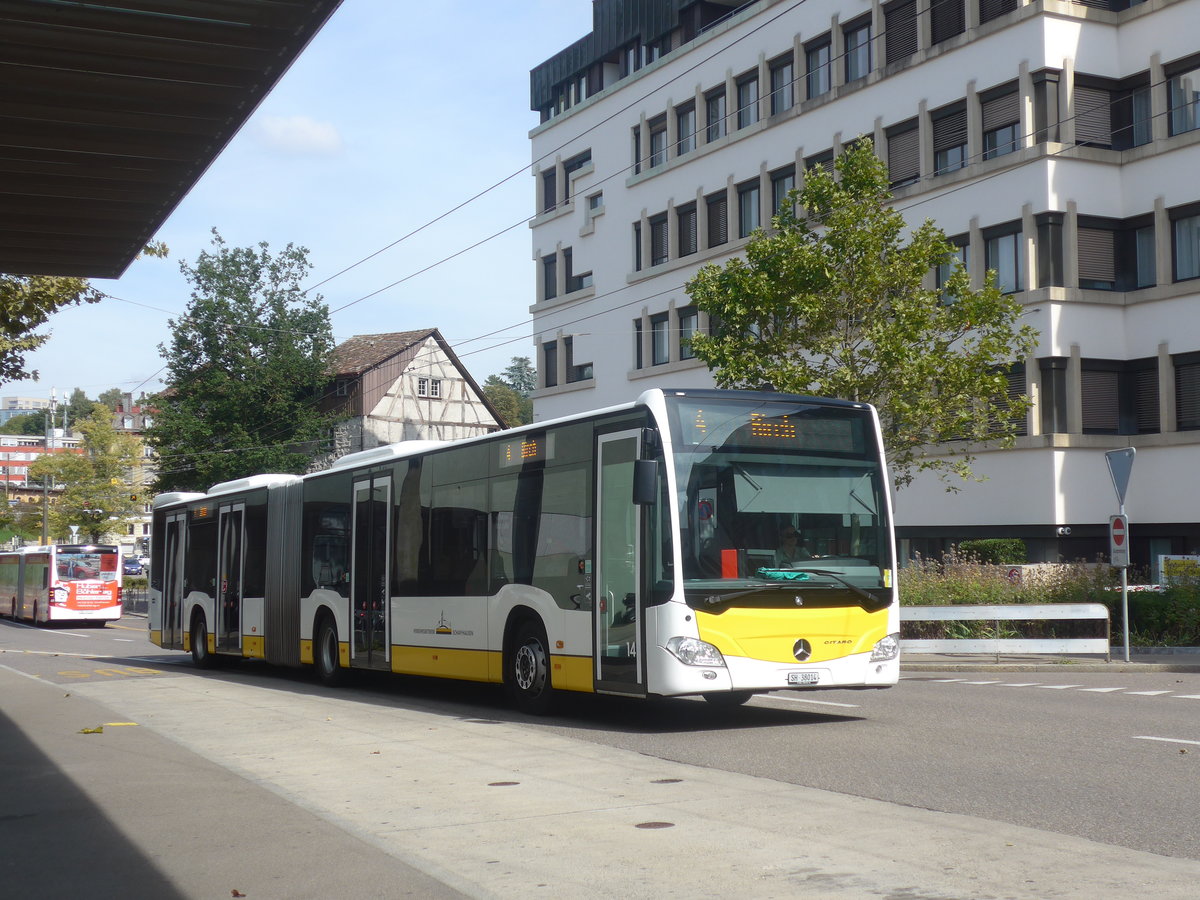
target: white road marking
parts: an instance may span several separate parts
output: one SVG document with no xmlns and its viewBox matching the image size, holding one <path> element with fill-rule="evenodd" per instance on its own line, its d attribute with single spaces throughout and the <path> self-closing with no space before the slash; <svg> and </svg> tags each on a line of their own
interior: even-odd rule
<svg viewBox="0 0 1200 900">
<path fill-rule="evenodd" d="M 39 677 L 2 664 L 0 664 L 0 669 L 3 669 L 17 675 L 28 678 L 35 681 L 42 682 L 44 681 Z"/>
<path fill-rule="evenodd" d="M 82 638 L 87 638 L 91 635 L 68 632 L 56 632 L 61 635 Z"/>
<path fill-rule="evenodd" d="M 953 683 L 962 682 L 965 680 L 958 678 L 947 678 L 945 679 L 931 679 L 935 683 Z"/>
<path fill-rule="evenodd" d="M 1042 689 L 1061 690 L 1083 687 L 1082 685 L 1074 684 L 1065 684 L 1063 685 L 1042 685 Z"/>
<path fill-rule="evenodd" d="M 1016 687 L 1022 687 L 1039 686 L 1041 683 L 1005 683 L 999 686 Z"/>
<path fill-rule="evenodd" d="M 994 680 L 988 681 L 966 681 L 962 683 L 970 685 L 984 685 L 997 684 L 1001 682 Z"/>
<path fill-rule="evenodd" d="M 820 705 L 849 708 L 858 708 L 858 704 L 852 704 L 839 702 L 825 701 L 798 697 L 771 694 L 767 695 L 762 695 L 765 699 L 778 700 L 788 702 L 808 703 Z"/>
<path fill-rule="evenodd" d="M 1122 687 L 1112 687 L 1110 688 L 1082 688 L 1081 691 L 1086 692 L 1109 693 L 1126 690 Z"/>
<path fill-rule="evenodd" d="M 1175 698 L 1182 699 L 1189 699 L 1200 700 L 1200 695 L 1175 695 Z"/>
<path fill-rule="evenodd" d="M 113 640 L 116 642 L 134 642 L 134 639 L 128 639 L 114 638 Z"/>
<path fill-rule="evenodd" d="M 1150 736 L 1132 736 L 1136 739 L 1154 741 L 1195 745 L 1200 745 L 1200 741 Z"/>
<path fill-rule="evenodd" d="M 1155 696 L 1172 693 L 1168 690 L 1158 690 L 1154 691 L 1134 691 L 1126 692 L 1130 695 L 1145 696 Z"/>
</svg>

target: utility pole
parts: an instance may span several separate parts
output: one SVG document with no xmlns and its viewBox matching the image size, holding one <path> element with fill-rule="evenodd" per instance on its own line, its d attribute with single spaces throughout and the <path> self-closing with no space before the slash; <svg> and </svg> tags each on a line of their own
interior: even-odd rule
<svg viewBox="0 0 1200 900">
<path fill-rule="evenodd" d="M 42 523 L 41 542 L 43 546 L 49 545 L 48 514 L 50 485 L 52 480 L 52 476 L 44 475 L 43 482 Z M 48 456 L 52 451 L 53 427 L 57 404 L 56 397 L 56 390 L 52 388 L 49 406 L 45 420 L 46 425 L 44 450 Z"/>
</svg>

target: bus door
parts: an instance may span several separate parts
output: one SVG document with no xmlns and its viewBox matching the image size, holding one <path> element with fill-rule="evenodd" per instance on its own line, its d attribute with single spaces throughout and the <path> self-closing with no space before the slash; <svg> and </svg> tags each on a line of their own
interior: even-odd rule
<svg viewBox="0 0 1200 900">
<path fill-rule="evenodd" d="M 182 648 L 182 637 L 181 616 L 183 596 L 184 554 L 186 535 L 187 510 L 166 516 L 164 523 L 165 534 L 162 562 L 160 607 L 162 644 L 164 648 Z"/>
<path fill-rule="evenodd" d="M 359 479 L 354 482 L 353 543 L 351 586 L 352 615 L 351 656 L 355 666 L 388 669 L 390 657 L 389 549 L 390 537 L 391 480 L 389 474 Z"/>
<path fill-rule="evenodd" d="M 218 572 L 219 576 L 215 644 L 217 650 L 236 651 L 241 649 L 241 627 L 242 589 L 244 565 L 244 529 L 245 507 L 243 502 L 220 508 L 218 524 Z"/>
<path fill-rule="evenodd" d="M 639 661 L 642 655 L 641 601 L 639 597 L 640 509 L 633 503 L 634 465 L 640 454 L 640 429 L 598 436 L 596 483 L 596 602 L 594 606 L 595 643 L 595 674 L 598 690 L 644 695 L 644 678 Z"/>
</svg>

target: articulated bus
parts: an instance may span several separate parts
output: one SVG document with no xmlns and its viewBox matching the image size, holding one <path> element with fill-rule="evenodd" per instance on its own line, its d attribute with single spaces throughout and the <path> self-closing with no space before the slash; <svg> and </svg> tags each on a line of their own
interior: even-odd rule
<svg viewBox="0 0 1200 900">
<path fill-rule="evenodd" d="M 155 501 L 150 579 L 149 639 L 159 646 L 189 651 L 201 668 L 230 655 L 312 667 L 330 685 L 356 668 L 504 684 L 517 707 L 539 713 L 563 690 L 641 697 L 699 695 L 716 704 L 742 704 L 755 693 L 788 689 L 885 688 L 898 682 L 899 647 L 893 528 L 878 417 L 870 405 L 763 392 L 654 389 L 629 404 L 455 442 L 405 442 L 346 455 L 328 470 L 304 476 L 257 475 L 197 493 L 160 495 Z M 788 528 L 804 533 L 807 557 L 782 564 L 775 552 L 777 535 Z"/>
<path fill-rule="evenodd" d="M 64 621 L 95 623 L 103 626 L 106 621 L 120 619 L 122 612 L 122 592 L 118 550 L 115 545 L 38 545 L 0 553 L 0 612 L 6 612 L 10 617 L 41 623 Z"/>
</svg>

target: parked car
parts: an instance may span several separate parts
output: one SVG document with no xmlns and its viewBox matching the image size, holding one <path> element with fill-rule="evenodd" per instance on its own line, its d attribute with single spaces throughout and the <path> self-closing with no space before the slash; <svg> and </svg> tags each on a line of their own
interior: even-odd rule
<svg viewBox="0 0 1200 900">
<path fill-rule="evenodd" d="M 144 567 L 140 560 L 134 557 L 126 557 L 123 561 L 123 575 L 142 575 Z"/>
</svg>

